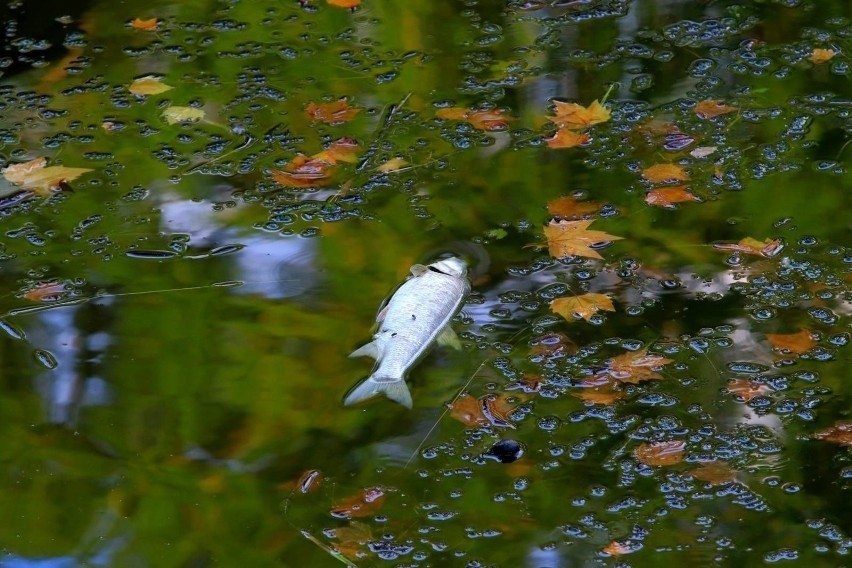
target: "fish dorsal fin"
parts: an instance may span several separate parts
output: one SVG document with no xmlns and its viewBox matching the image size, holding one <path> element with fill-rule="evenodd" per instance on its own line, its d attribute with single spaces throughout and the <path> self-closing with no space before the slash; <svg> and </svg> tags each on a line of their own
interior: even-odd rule
<svg viewBox="0 0 852 568">
<path fill-rule="evenodd" d="M 429 271 L 428 267 L 421 264 L 415 264 L 410 268 L 410 272 L 412 276 L 417 277 Z"/>
<path fill-rule="evenodd" d="M 451 347 L 460 350 L 462 346 L 461 342 L 454 330 L 449 325 L 444 328 L 437 338 L 437 342 L 439 345 Z"/>
<path fill-rule="evenodd" d="M 352 352 L 349 356 L 350 358 L 368 356 L 378 360 L 379 356 L 379 350 L 377 345 L 375 341 L 373 341 L 364 345 Z"/>
</svg>

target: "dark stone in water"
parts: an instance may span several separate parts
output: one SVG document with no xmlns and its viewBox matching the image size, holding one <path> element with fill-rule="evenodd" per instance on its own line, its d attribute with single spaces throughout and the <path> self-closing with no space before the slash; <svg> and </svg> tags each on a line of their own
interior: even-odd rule
<svg viewBox="0 0 852 568">
<path fill-rule="evenodd" d="M 502 440 L 493 446 L 483 454 L 483 456 L 504 463 L 511 463 L 516 461 L 522 457 L 526 449 L 525 445 L 515 440 Z"/>
</svg>

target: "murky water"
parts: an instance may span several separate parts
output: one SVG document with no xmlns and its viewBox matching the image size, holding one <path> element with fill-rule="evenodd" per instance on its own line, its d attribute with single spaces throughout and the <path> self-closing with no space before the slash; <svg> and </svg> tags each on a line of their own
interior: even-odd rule
<svg viewBox="0 0 852 568">
<path fill-rule="evenodd" d="M 852 466 L 849 408 L 850 270 L 849 227 L 852 11 L 842 0 L 487 2 L 327 2 L 16 2 L 1 9 L 4 34 L 0 59 L 0 373 L 1 567 L 146 566 L 660 566 L 848 565 L 852 544 L 848 499 Z M 378 306 L 412 267 L 449 251 L 471 263 L 473 291 L 453 324 L 464 349 L 435 348 L 411 373 L 412 411 L 384 399 L 352 409 L 340 404 L 346 390 L 370 373 L 370 361 L 346 356 L 369 339 Z"/>
</svg>

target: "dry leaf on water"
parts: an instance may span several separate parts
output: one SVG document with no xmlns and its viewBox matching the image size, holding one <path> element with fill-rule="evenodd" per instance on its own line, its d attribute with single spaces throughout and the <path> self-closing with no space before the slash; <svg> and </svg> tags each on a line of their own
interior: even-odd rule
<svg viewBox="0 0 852 568">
<path fill-rule="evenodd" d="M 641 544 L 637 543 L 635 544 L 628 542 L 613 541 L 601 550 L 603 552 L 612 556 L 619 556 L 636 552 L 642 548 Z"/>
<path fill-rule="evenodd" d="M 645 196 L 645 202 L 650 205 L 665 207 L 670 207 L 677 203 L 693 201 L 701 201 L 698 197 L 688 191 L 688 186 L 682 185 L 678 186 L 658 188 L 651 191 Z"/>
<path fill-rule="evenodd" d="M 600 209 L 601 204 L 597 202 L 587 201 L 579 201 L 575 198 L 570 196 L 563 196 L 551 201 L 547 203 L 548 214 L 568 220 L 573 220 L 583 218 L 596 212 Z"/>
<path fill-rule="evenodd" d="M 333 536 L 337 541 L 332 544 L 335 550 L 342 554 L 347 558 L 354 561 L 359 559 L 367 554 L 366 546 L 372 539 L 372 534 L 369 525 L 356 521 L 351 521 L 349 526 L 336 528 L 331 531 Z"/>
<path fill-rule="evenodd" d="M 477 399 L 466 393 L 459 397 L 449 406 L 451 417 L 470 427 L 479 427 L 491 424 L 500 427 L 516 428 L 509 420 L 508 415 L 512 411 L 512 406 L 504 396 L 487 395 Z"/>
<path fill-rule="evenodd" d="M 159 22 L 157 18 L 153 18 L 145 20 L 135 18 L 129 24 L 131 27 L 145 31 L 154 31 L 159 27 Z"/>
<path fill-rule="evenodd" d="M 147 76 L 134 80 L 128 87 L 129 92 L 133 94 L 142 96 L 147 95 L 153 95 L 160 94 L 169 90 L 173 89 L 173 87 L 162 82 L 161 78 L 152 76 Z"/>
<path fill-rule="evenodd" d="M 571 392 L 571 395 L 584 401 L 591 404 L 595 404 L 608 405 L 622 399 L 626 396 L 625 392 L 619 388 L 618 382 L 605 374 L 599 374 L 580 381 L 576 386 L 580 389 Z"/>
<path fill-rule="evenodd" d="M 711 118 L 737 111 L 737 107 L 725 105 L 717 100 L 705 100 L 698 103 L 693 109 L 696 115 L 705 119 Z"/>
<path fill-rule="evenodd" d="M 379 487 L 370 487 L 362 490 L 357 494 L 343 499 L 340 504 L 336 506 L 331 510 L 331 514 L 336 517 L 343 518 L 364 517 L 372 515 L 380 509 L 384 504 L 385 496 L 383 489 Z"/>
<path fill-rule="evenodd" d="M 671 359 L 665 358 L 659 355 L 647 352 L 647 348 L 638 351 L 625 353 L 609 360 L 608 365 L 611 376 L 618 381 L 630 383 L 637 383 L 644 380 L 657 380 L 662 379 L 662 376 L 654 370 L 674 361 Z"/>
<path fill-rule="evenodd" d="M 272 172 L 271 176 L 273 180 L 282 185 L 291 187 L 310 188 L 328 185 L 332 180 L 332 175 L 336 170 L 336 163 L 341 162 L 357 162 L 357 153 L 361 148 L 355 140 L 347 138 L 341 138 L 330 145 L 324 150 L 310 157 L 300 154 L 293 158 L 283 170 Z"/>
<path fill-rule="evenodd" d="M 361 110 L 359 107 L 351 107 L 345 99 L 341 99 L 337 101 L 317 104 L 312 102 L 306 107 L 305 112 L 309 118 L 313 120 L 333 124 L 339 124 L 353 119 Z"/>
<path fill-rule="evenodd" d="M 81 175 L 93 171 L 87 168 L 75 168 L 63 166 L 54 166 L 46 167 L 47 159 L 42 157 L 27 162 L 13 164 L 0 171 L 7 181 L 26 190 L 31 190 L 38 194 L 46 194 L 57 188 L 64 182 L 72 181 Z"/>
<path fill-rule="evenodd" d="M 809 58 L 810 61 L 815 64 L 819 64 L 827 62 L 833 58 L 836 54 L 835 50 L 830 49 L 814 48 Z"/>
<path fill-rule="evenodd" d="M 384 173 L 389 173 L 397 171 L 409 164 L 407 161 L 400 157 L 395 157 L 388 160 L 376 168 L 378 171 Z"/>
<path fill-rule="evenodd" d="M 180 106 L 170 106 L 163 111 L 162 115 L 166 122 L 171 125 L 179 123 L 186 123 L 200 121 L 205 115 L 204 110 L 192 107 Z"/>
<path fill-rule="evenodd" d="M 489 131 L 505 129 L 512 118 L 504 115 L 504 110 L 470 110 L 458 107 L 452 107 L 448 108 L 442 108 L 436 111 L 436 117 L 447 120 L 455 120 L 467 122 L 478 129 Z"/>
<path fill-rule="evenodd" d="M 848 421 L 839 421 L 830 427 L 813 434 L 813 438 L 847 446 L 852 446 L 852 422 Z"/>
<path fill-rule="evenodd" d="M 749 254 L 767 257 L 771 257 L 776 255 L 783 249 L 783 245 L 780 239 L 767 239 L 760 241 L 751 237 L 747 237 L 736 243 L 714 243 L 713 247 L 720 250 L 728 250 L 742 252 Z"/>
<path fill-rule="evenodd" d="M 735 481 L 737 472 L 725 462 L 721 461 L 703 463 L 698 467 L 689 471 L 692 476 L 697 479 L 715 485 L 719 485 Z"/>
<path fill-rule="evenodd" d="M 558 101 L 553 101 L 554 107 L 554 115 L 547 118 L 554 123 L 562 129 L 564 128 L 576 130 L 581 130 L 610 120 L 611 116 L 611 111 L 595 100 L 587 108 L 575 103 L 569 103 Z"/>
<path fill-rule="evenodd" d="M 611 298 L 604 294 L 592 293 L 589 293 L 577 296 L 557 298 L 550 302 L 551 311 L 563 316 L 567 321 L 572 321 L 578 318 L 582 318 L 589 321 L 592 316 L 600 310 L 611 311 L 615 311 Z"/>
<path fill-rule="evenodd" d="M 50 302 L 60 300 L 68 296 L 69 290 L 66 286 L 65 282 L 49 281 L 51 282 L 41 282 L 37 284 L 31 289 L 24 293 L 22 297 L 33 302 Z"/>
<path fill-rule="evenodd" d="M 590 138 L 589 134 L 575 132 L 566 128 L 559 128 L 554 134 L 553 136 L 544 139 L 548 146 L 553 149 L 573 148 L 589 142 Z"/>
<path fill-rule="evenodd" d="M 676 464 L 681 462 L 684 458 L 686 445 L 684 441 L 680 440 L 674 440 L 660 442 L 642 443 L 634 450 L 634 454 L 639 461 L 644 464 L 654 466 L 667 466 Z"/>
<path fill-rule="evenodd" d="M 758 383 L 749 379 L 735 379 L 728 382 L 725 388 L 728 392 L 740 398 L 743 402 L 747 402 L 756 397 L 765 395 L 772 392 L 768 385 L 762 383 Z"/>
<path fill-rule="evenodd" d="M 550 254 L 557 258 L 574 255 L 598 259 L 604 258 L 590 246 L 623 238 L 600 231 L 587 229 L 593 221 L 571 221 L 561 220 L 550 222 L 544 229 L 544 234 L 547 240 Z"/>
<path fill-rule="evenodd" d="M 690 180 L 690 176 L 682 166 L 671 163 L 663 163 L 650 166 L 642 171 L 642 176 L 647 180 L 653 183 L 664 183 Z"/>
<path fill-rule="evenodd" d="M 333 164 L 340 162 L 354 163 L 357 162 L 357 155 L 360 149 L 359 145 L 354 139 L 348 138 L 342 138 L 333 142 L 324 150 L 310 157 L 315 160 L 321 160 Z"/>
<path fill-rule="evenodd" d="M 806 352 L 813 348 L 817 343 L 810 331 L 804 329 L 799 332 L 794 334 L 766 334 L 767 339 L 773 347 L 783 352 L 787 352 L 798 355 Z"/>
<path fill-rule="evenodd" d="M 354 8 L 360 5 L 361 0 L 326 0 L 329 5 L 341 7 L 346 8 Z"/>
</svg>

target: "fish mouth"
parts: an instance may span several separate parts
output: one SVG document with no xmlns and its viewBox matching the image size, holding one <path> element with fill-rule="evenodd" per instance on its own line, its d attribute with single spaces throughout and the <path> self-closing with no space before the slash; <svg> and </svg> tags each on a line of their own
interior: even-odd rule
<svg viewBox="0 0 852 568">
<path fill-rule="evenodd" d="M 449 243 L 444 247 L 424 256 L 429 262 L 424 262 L 431 270 L 454 276 L 470 276 L 475 278 L 488 272 L 490 265 L 490 255 L 482 245 L 468 241 L 455 241 Z"/>
<path fill-rule="evenodd" d="M 467 264 L 459 257 L 454 256 L 434 262 L 427 267 L 433 271 L 447 275 L 459 277 L 465 276 L 467 272 Z"/>
</svg>

